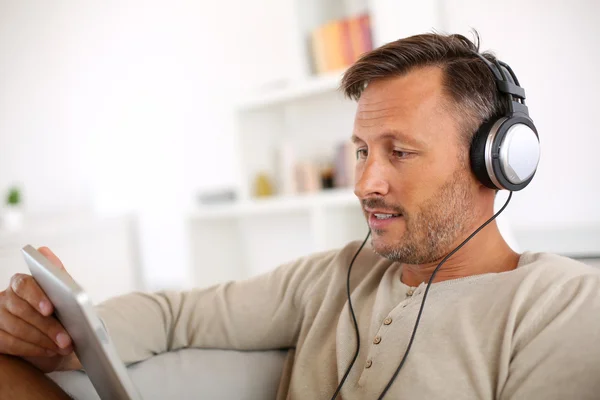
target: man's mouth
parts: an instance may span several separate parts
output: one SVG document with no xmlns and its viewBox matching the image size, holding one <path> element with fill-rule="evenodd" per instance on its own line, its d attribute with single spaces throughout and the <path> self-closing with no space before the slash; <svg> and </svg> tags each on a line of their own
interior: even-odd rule
<svg viewBox="0 0 600 400">
<path fill-rule="evenodd" d="M 378 231 L 382 231 L 390 227 L 394 224 L 403 219 L 403 215 L 399 213 L 370 212 L 368 216 L 368 222 L 370 229 Z"/>
<path fill-rule="evenodd" d="M 401 209 L 398 207 L 392 207 L 390 206 L 386 207 L 382 204 L 376 204 L 372 201 L 371 204 L 364 202 L 363 205 L 364 211 L 367 217 L 368 224 L 371 229 L 380 232 L 387 229 L 404 220 L 404 216 Z"/>
<path fill-rule="evenodd" d="M 378 213 L 374 213 L 375 218 L 382 220 L 397 217 L 399 217 L 403 214 L 392 214 Z"/>
</svg>

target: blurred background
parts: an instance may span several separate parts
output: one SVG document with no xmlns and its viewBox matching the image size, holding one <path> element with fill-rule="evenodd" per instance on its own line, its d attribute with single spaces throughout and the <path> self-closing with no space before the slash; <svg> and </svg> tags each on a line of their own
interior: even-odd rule
<svg viewBox="0 0 600 400">
<path fill-rule="evenodd" d="M 309 0 L 151 1 L 0 0 L 0 281 L 4 287 L 13 273 L 27 270 L 18 249 L 26 244 L 51 246 L 96 302 L 127 291 L 190 288 L 255 275 L 302 255 L 339 246 L 364 236 L 368 230 L 351 189 L 352 171 L 348 145 L 356 105 L 336 91 L 342 72 L 363 52 L 401 37 L 434 30 L 469 35 L 473 27 L 480 32 L 483 50 L 490 50 L 513 67 L 527 93 L 530 111 L 541 135 L 542 156 L 536 177 L 527 189 L 516 194 L 500 222 L 503 233 L 516 250 L 550 251 L 597 263 L 600 256 L 600 158 L 596 153 L 600 140 L 596 117 L 600 87 L 600 2 L 593 0 L 503 0 Z"/>
</svg>

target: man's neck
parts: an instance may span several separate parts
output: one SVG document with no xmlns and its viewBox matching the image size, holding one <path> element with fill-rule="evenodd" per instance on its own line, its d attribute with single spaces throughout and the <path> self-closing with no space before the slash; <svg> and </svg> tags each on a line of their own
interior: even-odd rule
<svg viewBox="0 0 600 400">
<path fill-rule="evenodd" d="M 476 235 L 442 265 L 435 277 L 434 282 L 439 282 L 487 273 L 495 273 L 508 271 L 516 268 L 519 260 L 519 254 L 513 251 L 503 239 L 494 221 Z M 409 286 L 417 286 L 423 282 L 427 282 L 437 266 L 444 257 L 431 263 L 417 265 L 403 264 L 401 281 Z M 452 250 L 465 239 L 463 238 L 452 246 Z"/>
</svg>

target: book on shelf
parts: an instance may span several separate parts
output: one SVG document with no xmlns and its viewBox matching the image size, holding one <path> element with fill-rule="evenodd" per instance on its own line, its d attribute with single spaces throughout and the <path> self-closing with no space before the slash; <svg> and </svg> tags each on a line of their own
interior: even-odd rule
<svg viewBox="0 0 600 400">
<path fill-rule="evenodd" d="M 348 141 L 339 144 L 336 149 L 334 164 L 334 187 L 350 187 L 354 184 L 355 174 L 355 154 L 354 145 Z"/>
<path fill-rule="evenodd" d="M 275 178 L 277 183 L 276 193 L 280 195 L 292 195 L 302 193 L 313 193 L 328 189 L 352 187 L 354 181 L 355 162 L 354 145 L 349 141 L 345 141 L 336 145 L 331 154 L 326 156 L 297 158 L 296 149 L 293 143 L 283 140 L 278 146 Z"/>
<path fill-rule="evenodd" d="M 307 193 L 313 193 L 318 192 L 322 188 L 321 184 L 320 175 L 317 165 L 315 163 L 308 161 L 298 163 L 296 167 L 297 179 L 300 192 Z"/>
<path fill-rule="evenodd" d="M 341 70 L 351 65 L 363 54 L 373 49 L 370 17 L 368 13 L 364 13 L 352 17 L 340 20 L 332 20 L 318 27 L 310 33 L 311 50 L 315 73 L 319 74 Z"/>
<path fill-rule="evenodd" d="M 350 40 L 349 40 L 352 50 L 352 62 L 357 60 L 366 52 L 373 50 L 373 44 L 371 30 L 370 18 L 368 14 L 362 14 L 348 19 Z"/>
<path fill-rule="evenodd" d="M 310 161 L 306 161 L 297 164 L 296 170 L 297 174 L 297 183 L 299 192 L 308 193 L 313 193 L 337 187 L 335 184 L 335 170 L 333 165 L 328 163 L 317 163 Z"/>
</svg>

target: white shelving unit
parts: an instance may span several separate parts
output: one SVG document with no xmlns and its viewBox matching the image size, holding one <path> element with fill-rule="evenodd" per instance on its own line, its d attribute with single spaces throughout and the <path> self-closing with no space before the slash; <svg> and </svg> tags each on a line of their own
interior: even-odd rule
<svg viewBox="0 0 600 400">
<path fill-rule="evenodd" d="M 316 251 L 321 251 L 342 246 L 349 241 L 363 237 L 368 229 L 357 200 L 352 193 L 345 190 L 332 190 L 331 192 L 243 202 L 229 206 L 206 207 L 190 215 L 192 238 L 193 259 L 204 260 L 197 267 L 204 271 L 206 265 L 215 266 L 215 271 L 195 276 L 203 286 L 225 280 L 243 278 L 265 272 L 283 263 Z"/>
<path fill-rule="evenodd" d="M 261 172 L 273 178 L 276 187 L 281 188 L 280 168 L 276 158 L 277 151 L 283 144 L 292 146 L 297 161 L 332 159 L 336 145 L 351 137 L 356 103 L 344 98 L 338 90 L 343 71 L 317 76 L 311 75 L 311 60 L 308 43 L 311 31 L 329 20 L 347 17 L 368 10 L 372 23 L 372 33 L 375 47 L 397 38 L 430 30 L 438 26 L 433 11 L 437 0 L 428 0 L 418 3 L 394 0 L 283 0 L 280 17 L 289 22 L 288 32 L 282 32 L 282 36 L 290 39 L 285 52 L 291 59 L 282 61 L 283 71 L 289 71 L 286 84 L 248 93 L 236 102 L 236 130 L 235 141 L 238 178 L 238 200 L 232 204 L 200 207 L 190 212 L 189 221 L 194 279 L 194 285 L 204 286 L 228 280 L 245 278 L 268 271 L 283 263 L 314 252 L 342 246 L 350 241 L 364 238 L 368 230 L 360 205 L 351 188 L 328 189 L 318 193 L 283 195 L 258 200 L 253 195 L 254 178 Z"/>
<path fill-rule="evenodd" d="M 300 99 L 307 98 L 333 92 L 338 89 L 343 74 L 343 70 L 317 76 L 311 76 L 283 86 L 266 91 L 258 91 L 243 99 L 238 102 L 238 110 L 242 111 L 251 111 L 269 107 L 278 106 L 287 103 L 295 102 Z"/>
<path fill-rule="evenodd" d="M 279 196 L 260 199 L 256 199 L 243 202 L 237 202 L 233 204 L 219 205 L 203 207 L 191 213 L 192 218 L 205 220 L 238 217 L 243 217 L 275 214 L 283 214 L 296 211 L 309 211 L 321 207 L 354 206 L 358 206 L 358 201 L 352 191 L 345 189 L 331 189 L 316 193 L 310 193 L 291 196 Z"/>
</svg>

